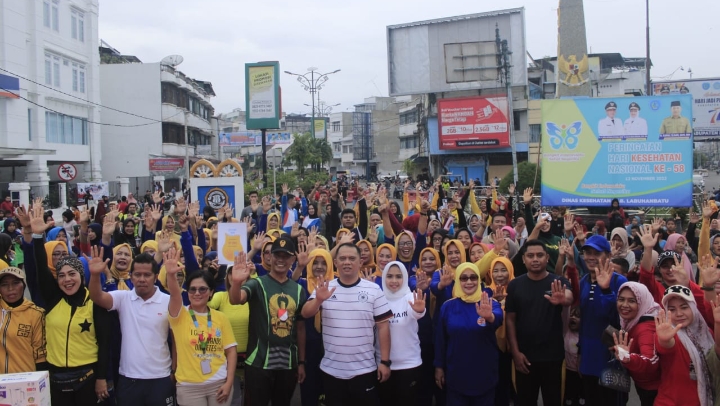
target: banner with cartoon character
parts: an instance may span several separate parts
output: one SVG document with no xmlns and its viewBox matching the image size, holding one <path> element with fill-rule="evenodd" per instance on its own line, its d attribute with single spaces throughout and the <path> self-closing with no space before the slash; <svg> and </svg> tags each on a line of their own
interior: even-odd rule
<svg viewBox="0 0 720 406">
<path fill-rule="evenodd" d="M 218 223 L 218 239 L 217 243 L 218 257 L 218 263 L 221 265 L 232 265 L 234 262 L 235 255 L 240 252 L 247 252 L 246 246 L 247 244 L 247 226 L 244 222 L 230 223 L 222 223 Z"/>
<path fill-rule="evenodd" d="M 693 138 L 692 121 L 692 100 L 691 95 L 678 95 L 664 96 L 543 100 L 542 108 L 542 204 L 549 206 L 610 206 L 612 198 L 618 198 L 622 206 L 689 207 L 692 203 Z"/>
</svg>

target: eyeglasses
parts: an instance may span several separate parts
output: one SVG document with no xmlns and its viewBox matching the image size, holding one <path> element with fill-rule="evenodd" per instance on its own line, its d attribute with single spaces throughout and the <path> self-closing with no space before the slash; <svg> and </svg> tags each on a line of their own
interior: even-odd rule
<svg viewBox="0 0 720 406">
<path fill-rule="evenodd" d="M 209 291 L 209 288 L 207 287 L 190 287 L 187 291 L 191 294 L 201 293 L 199 294 L 204 294 Z"/>
<path fill-rule="evenodd" d="M 459 277 L 459 281 L 462 282 L 467 282 L 468 280 L 473 281 L 473 282 L 478 281 L 479 277 L 476 275 L 472 275 L 468 276 L 464 275 Z"/>
<path fill-rule="evenodd" d="M 69 254 L 66 252 L 53 252 L 52 255 L 52 257 L 61 257 L 66 256 Z"/>
<path fill-rule="evenodd" d="M 441 242 L 443 239 L 443 237 L 435 237 L 437 238 L 433 238 L 432 241 L 437 242 Z"/>
<path fill-rule="evenodd" d="M 399 242 L 398 245 L 400 247 L 409 247 L 413 245 L 412 241 L 406 241 L 404 242 Z"/>
<path fill-rule="evenodd" d="M 264 250 L 263 255 L 267 255 L 271 254 L 271 251 L 265 251 Z"/>
</svg>

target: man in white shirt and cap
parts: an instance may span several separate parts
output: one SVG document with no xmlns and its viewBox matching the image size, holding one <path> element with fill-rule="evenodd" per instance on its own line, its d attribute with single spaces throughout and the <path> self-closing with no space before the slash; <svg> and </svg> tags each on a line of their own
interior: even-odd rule
<svg viewBox="0 0 720 406">
<path fill-rule="evenodd" d="M 598 132 L 599 138 L 620 138 L 624 133 L 623 123 L 621 119 L 615 117 L 617 109 L 617 105 L 614 101 L 610 101 L 605 105 L 606 117 L 598 122 Z"/>
<path fill-rule="evenodd" d="M 643 118 L 639 117 L 640 107 L 637 102 L 633 102 L 629 104 L 630 117 L 624 121 L 624 131 L 626 135 L 631 136 L 643 136 L 647 137 L 648 133 L 647 121 Z"/>
</svg>

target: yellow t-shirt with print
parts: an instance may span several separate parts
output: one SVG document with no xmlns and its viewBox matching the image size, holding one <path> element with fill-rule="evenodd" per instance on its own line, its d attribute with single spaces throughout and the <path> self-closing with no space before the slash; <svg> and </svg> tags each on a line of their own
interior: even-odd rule
<svg viewBox="0 0 720 406">
<path fill-rule="evenodd" d="M 168 316 L 177 350 L 177 370 L 175 376 L 179 384 L 188 383 L 204 383 L 221 381 L 227 379 L 227 360 L 225 356 L 225 349 L 236 346 L 232 327 L 224 314 L 210 308 L 210 314 L 212 325 L 208 330 L 207 314 L 194 313 L 199 326 L 196 328 L 187 307 L 183 307 L 177 317 Z M 207 336 L 209 330 L 211 336 L 204 352 L 199 343 L 200 333 L 204 340 Z"/>
</svg>

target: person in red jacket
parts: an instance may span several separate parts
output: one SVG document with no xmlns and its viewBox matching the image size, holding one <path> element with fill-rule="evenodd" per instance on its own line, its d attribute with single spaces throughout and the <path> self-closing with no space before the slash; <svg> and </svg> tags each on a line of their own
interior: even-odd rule
<svg viewBox="0 0 720 406">
<path fill-rule="evenodd" d="M 634 282 L 626 282 L 619 288 L 617 300 L 617 308 L 620 319 L 621 330 L 615 338 L 615 352 L 616 358 L 621 361 L 632 377 L 642 406 L 653 406 L 660 383 L 660 369 L 659 360 L 655 351 L 655 325 L 654 320 L 661 308 L 647 288 L 642 284 Z"/>
<path fill-rule="evenodd" d="M 662 304 L 668 311 L 660 310 L 656 319 L 656 335 L 655 346 L 660 360 L 661 380 L 654 406 L 713 406 L 713 382 L 705 356 L 714 346 L 713 335 L 699 312 L 692 292 L 685 286 L 675 285 L 666 289 Z"/>
<path fill-rule="evenodd" d="M 11 200 L 11 196 L 6 196 L 4 200 L 0 205 L 0 210 L 4 211 L 6 218 L 9 218 L 14 217 L 14 212 L 15 208 Z"/>
<path fill-rule="evenodd" d="M 651 225 L 644 225 L 639 229 L 644 250 L 640 266 L 640 275 L 639 280 L 651 293 L 656 303 L 661 303 L 664 295 L 663 293 L 668 286 L 681 285 L 688 287 L 695 299 L 696 306 L 708 327 L 713 328 L 714 322 L 711 305 L 705 298 L 705 294 L 701 287 L 689 279 L 687 272 L 684 268 L 681 256 L 673 251 L 666 251 L 660 254 L 656 264 L 653 264 L 652 257 L 653 248 L 657 242 L 658 234 L 653 232 Z M 657 281 L 655 277 L 656 269 L 662 281 Z"/>
</svg>

